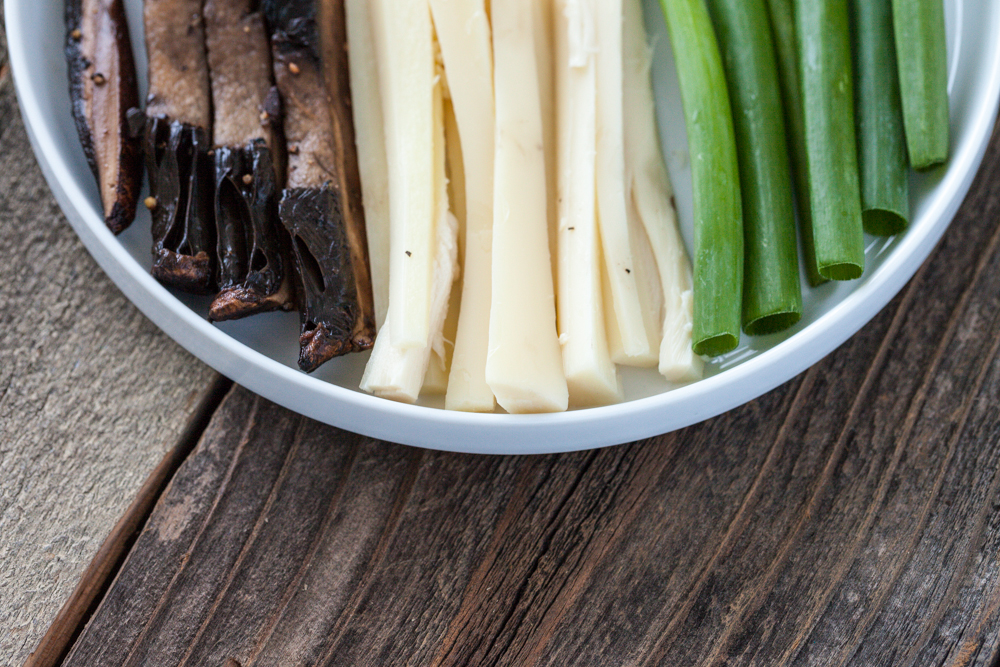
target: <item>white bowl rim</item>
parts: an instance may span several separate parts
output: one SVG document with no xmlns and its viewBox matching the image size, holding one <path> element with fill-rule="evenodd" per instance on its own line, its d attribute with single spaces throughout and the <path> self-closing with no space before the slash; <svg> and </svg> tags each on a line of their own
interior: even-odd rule
<svg viewBox="0 0 1000 667">
<path fill-rule="evenodd" d="M 980 77 L 986 84 L 970 128 L 955 147 L 940 187 L 952 196 L 935 198 L 919 226 L 913 226 L 869 279 L 801 331 L 754 357 L 704 380 L 657 395 L 610 406 L 542 415 L 471 414 L 397 403 L 373 397 L 302 374 L 236 341 L 193 312 L 147 273 L 111 234 L 97 214 L 87 214 L 87 196 L 76 183 L 51 128 L 37 120 L 43 117 L 35 87 L 24 80 L 29 54 L 22 30 L 7 30 L 8 51 L 19 103 L 32 146 L 48 183 L 67 218 L 95 260 L 132 302 L 168 335 L 209 366 L 268 399 L 314 419 L 375 438 L 446 451 L 491 454 L 535 454 L 574 451 L 624 443 L 668 432 L 714 417 L 751 400 L 788 381 L 832 352 L 877 314 L 913 276 L 944 233 L 967 194 L 982 161 L 995 124 L 1000 96 L 1000 40 L 984 58 L 988 68 Z M 5 0 L 6 25 L 21 27 L 20 0 Z"/>
</svg>

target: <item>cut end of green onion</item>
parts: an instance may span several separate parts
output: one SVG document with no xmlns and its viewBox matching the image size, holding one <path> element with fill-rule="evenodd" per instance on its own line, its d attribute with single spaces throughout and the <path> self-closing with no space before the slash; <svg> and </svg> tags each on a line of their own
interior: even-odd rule
<svg viewBox="0 0 1000 667">
<path fill-rule="evenodd" d="M 898 212 L 885 209 L 872 209 L 863 211 L 862 215 L 864 230 L 868 233 L 875 236 L 892 236 L 902 232 L 908 227 L 908 221 L 906 217 Z"/>
<path fill-rule="evenodd" d="M 801 312 L 790 310 L 789 311 L 770 314 L 758 318 L 749 322 L 744 325 L 744 330 L 748 335 L 757 336 L 768 335 L 782 331 L 796 324 L 801 318 Z"/>
<path fill-rule="evenodd" d="M 926 157 L 918 161 L 917 159 L 911 158 L 911 165 L 914 170 L 923 172 L 934 168 L 940 166 L 946 162 L 947 158 L 947 152 L 944 152 L 932 157 Z"/>
<path fill-rule="evenodd" d="M 851 262 L 824 265 L 819 267 L 819 272 L 822 277 L 828 280 L 841 281 L 845 281 L 854 280 L 861 277 L 864 268 L 863 264 L 859 264 Z"/>
<path fill-rule="evenodd" d="M 722 333 L 693 343 L 693 349 L 696 354 L 706 356 L 713 357 L 721 355 L 731 351 L 736 348 L 739 342 L 739 336 L 728 333 Z"/>
</svg>

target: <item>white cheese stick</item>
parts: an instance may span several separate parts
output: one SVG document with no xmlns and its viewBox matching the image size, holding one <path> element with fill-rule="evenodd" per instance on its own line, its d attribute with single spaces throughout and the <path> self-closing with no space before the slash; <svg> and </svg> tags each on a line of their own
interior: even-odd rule
<svg viewBox="0 0 1000 667">
<path fill-rule="evenodd" d="M 663 316 L 662 309 L 664 298 L 657 264 L 649 243 L 648 238 L 630 194 L 626 201 L 626 208 L 633 262 L 632 273 L 635 277 L 640 305 L 647 336 L 651 344 L 647 354 L 631 356 L 624 353 L 622 338 L 616 317 L 607 300 L 611 287 L 606 265 L 603 272 L 603 281 L 606 308 L 605 318 L 612 359 L 617 363 L 626 366 L 646 368 L 656 368 L 659 363 Z"/>
<path fill-rule="evenodd" d="M 439 77 L 433 88 L 433 166 L 434 200 L 438 223 L 436 227 L 433 284 L 430 313 L 430 333 L 423 346 L 417 347 L 404 347 L 395 344 L 391 323 L 395 313 L 390 310 L 386 326 L 379 334 L 361 383 L 362 390 L 389 399 L 411 403 L 416 401 L 424 384 L 432 355 L 435 351 L 442 357 L 444 350 L 443 330 L 449 307 L 449 300 L 458 271 L 458 221 L 449 209 L 445 168 L 445 138 L 442 90 L 444 83 Z"/>
<path fill-rule="evenodd" d="M 403 348 L 394 344 L 391 325 L 393 313 L 389 312 L 386 325 L 378 335 L 360 385 L 362 390 L 380 397 L 413 404 L 418 398 L 425 381 L 433 350 L 433 342 L 417 347 Z M 432 325 L 440 331 L 447 313 L 453 278 L 457 269 L 457 233 L 458 221 L 450 211 L 446 211 L 445 216 L 437 226 L 437 244 L 435 256 L 435 269 L 434 288 L 432 292 Z"/>
<path fill-rule="evenodd" d="M 389 208 L 389 181 L 381 97 L 369 0 L 346 0 L 345 5 L 349 50 L 349 69 L 355 137 L 361 181 L 377 330 L 382 328 L 388 308 L 389 294 L 390 213 Z"/>
<path fill-rule="evenodd" d="M 555 73 L 557 97 L 559 195 L 558 266 L 557 296 L 558 322 L 563 361 L 571 405 L 581 407 L 619 402 L 623 397 L 620 379 L 610 356 L 605 329 L 602 293 L 600 244 L 597 227 L 595 186 L 596 182 L 596 69 L 594 49 L 587 48 L 587 33 L 594 15 L 593 4 L 602 0 L 557 0 L 555 16 Z"/>
<path fill-rule="evenodd" d="M 444 123 L 446 159 L 447 193 L 450 207 L 458 222 L 458 258 L 464 257 L 466 216 L 464 171 L 460 139 L 453 106 L 448 96 L 444 100 Z M 453 285 L 448 311 L 443 330 L 443 337 L 438 348 L 432 350 L 431 358 L 425 378 L 422 393 L 437 395 L 445 395 L 447 391 L 452 359 L 458 324 L 463 281 L 460 272 Z"/>
<path fill-rule="evenodd" d="M 564 411 L 568 405 L 568 392 L 557 335 L 550 253 L 548 243 L 548 211 L 543 134 L 534 38 L 533 0 L 492 0 L 496 129 L 492 291 L 486 378 L 500 405 L 511 413 Z"/>
<path fill-rule="evenodd" d="M 659 350 L 662 335 L 662 329 L 664 313 L 664 294 L 657 263 L 649 238 L 630 193 L 627 203 L 627 208 L 633 251 L 637 272 L 636 278 L 648 333 L 651 341 L 656 343 L 649 363 L 643 367 L 658 368 Z"/>
<path fill-rule="evenodd" d="M 435 237 L 433 119 L 434 60 L 433 37 L 430 9 L 426 0 L 371 0 L 369 6 L 372 12 L 383 114 L 389 186 L 390 236 L 389 312 L 394 344 L 403 348 L 425 346 L 430 332 L 430 316 Z"/>
<path fill-rule="evenodd" d="M 622 0 L 601 0 L 595 4 L 596 16 L 594 21 L 597 38 L 597 188 L 599 227 L 610 292 L 605 294 L 606 309 L 614 314 L 621 337 L 621 350 L 612 349 L 612 357 L 621 364 L 630 358 L 647 358 L 654 353 L 656 342 L 650 340 L 637 285 L 627 215 L 627 196 L 625 184 L 624 110 L 623 91 L 623 13 Z"/>
<path fill-rule="evenodd" d="M 489 20 L 483 0 L 429 0 L 451 93 L 451 101 L 458 127 L 464 172 L 466 223 L 461 304 L 446 398 L 446 409 L 491 413 L 495 408 L 494 394 L 485 380 L 489 337 L 489 307 L 491 295 L 492 263 L 495 111 L 493 85 L 493 62 Z"/>
<path fill-rule="evenodd" d="M 536 0 L 534 4 L 535 44 L 538 72 L 539 93 L 542 115 L 543 141 L 545 148 L 546 170 L 546 182 L 548 202 L 548 224 L 554 285 L 558 294 L 558 272 L 555 249 L 558 242 L 557 238 L 559 221 L 558 198 L 558 154 L 555 66 L 555 43 L 554 24 L 557 0 Z"/>
<path fill-rule="evenodd" d="M 651 249 L 656 260 L 664 297 L 662 336 L 659 353 L 659 371 L 669 380 L 675 382 L 689 382 L 702 378 L 704 361 L 692 351 L 691 333 L 693 318 L 692 282 L 690 262 L 678 229 L 676 212 L 672 202 L 672 189 L 661 151 L 650 76 L 651 50 L 647 45 L 641 0 L 625 0 L 624 63 L 625 154 L 627 178 L 635 210 L 645 229 Z"/>
</svg>

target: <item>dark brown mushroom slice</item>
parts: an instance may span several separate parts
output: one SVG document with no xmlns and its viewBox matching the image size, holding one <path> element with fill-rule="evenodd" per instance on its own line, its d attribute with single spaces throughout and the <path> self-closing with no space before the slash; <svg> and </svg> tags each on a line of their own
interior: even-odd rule
<svg viewBox="0 0 1000 667">
<path fill-rule="evenodd" d="M 122 0 L 67 0 L 65 7 L 67 38 L 65 51 L 68 63 L 71 103 L 75 122 L 87 160 L 97 180 L 105 222 L 113 233 L 118 234 L 128 227 L 134 219 L 141 182 L 142 168 L 140 137 L 130 132 L 127 114 L 130 109 L 138 107 L 138 85 L 126 18 Z"/>
<path fill-rule="evenodd" d="M 300 280 L 300 301 L 301 324 L 299 365 L 302 370 L 311 372 L 330 359 L 348 353 L 370 348 L 374 340 L 359 342 L 355 334 L 359 311 L 354 274 L 350 269 L 351 251 L 343 226 L 339 221 L 342 212 L 339 195 L 328 184 L 318 188 L 294 188 L 285 190 L 280 207 L 280 217 L 292 239 L 292 246 Z"/>
<path fill-rule="evenodd" d="M 288 185 L 279 208 L 280 219 L 292 238 L 300 295 L 301 328 L 299 366 L 310 372 L 326 361 L 341 354 L 368 349 L 374 344 L 375 330 L 364 223 L 349 103 L 333 105 L 327 89 L 324 66 L 347 69 L 346 57 L 332 58 L 328 66 L 321 58 L 321 53 L 330 53 L 330 48 L 322 48 L 316 19 L 320 6 L 315 0 L 273 0 L 264 5 L 272 31 L 272 49 L 275 77 L 283 102 L 283 128 L 288 147 Z M 346 119 L 331 116 L 346 108 Z M 347 44 L 341 39 L 339 49 L 343 52 Z M 329 16 L 324 6 L 321 18 Z"/>
<path fill-rule="evenodd" d="M 254 10 L 252 0 L 207 0 L 203 11 L 214 114 L 213 127 L 215 150 L 215 213 L 217 236 L 217 266 L 219 293 L 210 307 L 209 319 L 216 321 L 235 319 L 267 311 L 295 307 L 294 294 L 288 268 L 286 233 L 278 220 L 277 205 L 278 185 L 272 150 L 279 144 L 274 127 L 280 124 L 280 116 L 272 101 L 278 97 L 272 82 L 270 45 L 262 13 Z"/>
<path fill-rule="evenodd" d="M 152 274 L 162 283 L 195 293 L 211 293 L 215 286 L 213 253 L 215 248 L 214 195 L 214 168 L 211 153 L 211 101 L 200 0 L 144 0 L 144 22 L 148 64 L 149 90 L 144 148 L 152 202 L 153 261 Z"/>
<path fill-rule="evenodd" d="M 277 227 L 277 193 L 271 153 L 263 139 L 257 139 L 244 148 L 219 147 L 215 149 L 216 185 L 216 219 L 218 239 L 219 292 L 210 307 L 209 320 L 222 321 L 280 309 L 289 311 L 296 303 L 288 268 L 286 245 L 282 242 L 286 231 Z"/>
<path fill-rule="evenodd" d="M 355 324 L 354 338 L 358 340 L 374 340 L 376 329 L 374 299 L 372 286 L 360 173 L 355 136 L 350 84 L 349 57 L 345 4 L 344 0 L 319 0 L 318 11 L 321 53 L 331 119 L 331 135 L 339 168 L 335 170 L 336 186 L 342 197 L 344 226 L 351 253 L 351 267 L 358 290 L 359 316 Z"/>
</svg>

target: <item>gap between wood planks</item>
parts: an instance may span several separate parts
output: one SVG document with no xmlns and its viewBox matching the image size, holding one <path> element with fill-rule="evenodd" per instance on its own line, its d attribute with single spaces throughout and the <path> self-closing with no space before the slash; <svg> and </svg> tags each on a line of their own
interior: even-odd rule
<svg viewBox="0 0 1000 667">
<path fill-rule="evenodd" d="M 176 444 L 153 470 L 124 514 L 112 530 L 82 575 L 78 585 L 60 610 L 52 624 L 23 667 L 55 667 L 61 663 L 105 595 L 137 537 L 149 518 L 158 500 L 178 469 L 196 447 L 215 412 L 235 383 L 220 375 L 204 395 Z M 2 86 L 2 72 L 0 72 L 0 86 Z"/>
</svg>

